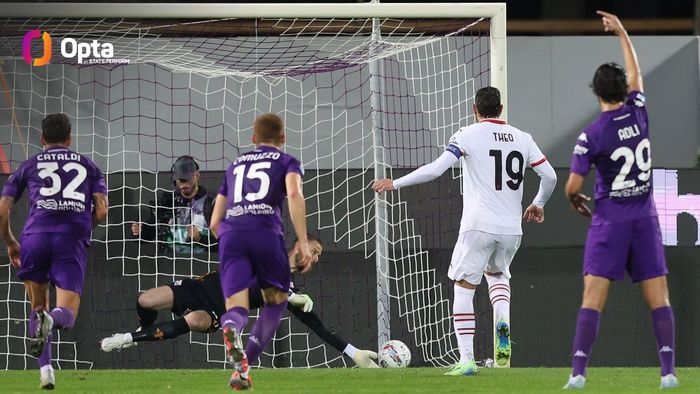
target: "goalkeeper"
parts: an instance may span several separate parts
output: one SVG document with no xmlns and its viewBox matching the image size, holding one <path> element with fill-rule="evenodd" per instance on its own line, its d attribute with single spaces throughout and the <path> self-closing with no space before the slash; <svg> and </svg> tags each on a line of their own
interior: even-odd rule
<svg viewBox="0 0 700 394">
<path fill-rule="evenodd" d="M 194 279 L 185 279 L 176 281 L 171 284 L 147 290 L 139 296 L 136 307 L 141 327 L 132 333 L 118 333 L 101 341 L 101 349 L 106 352 L 137 346 L 137 342 L 156 341 L 175 338 L 191 331 L 209 333 L 217 331 L 220 323 L 219 318 L 225 311 L 224 300 L 218 271 L 213 271 Z M 287 309 L 312 331 L 328 344 L 349 357 L 361 368 L 377 368 L 375 352 L 357 349 L 324 326 L 318 316 L 312 311 L 313 301 L 309 296 L 300 292 L 292 284 L 290 288 L 289 301 Z M 317 262 L 323 248 L 320 239 L 310 234 L 308 235 L 309 249 Z M 251 286 L 250 291 L 250 309 L 258 309 L 264 304 L 260 290 Z M 174 320 L 154 324 L 159 310 L 169 310 L 179 317 Z M 289 253 L 290 266 L 292 273 L 296 272 L 297 249 L 293 247 Z M 251 357 L 249 363 L 255 363 L 255 359 Z"/>
</svg>

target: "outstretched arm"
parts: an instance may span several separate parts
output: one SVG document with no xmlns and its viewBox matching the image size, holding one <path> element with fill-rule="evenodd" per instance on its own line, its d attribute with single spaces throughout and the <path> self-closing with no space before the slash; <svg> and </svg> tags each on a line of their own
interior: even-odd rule
<svg viewBox="0 0 700 394">
<path fill-rule="evenodd" d="M 643 92 L 643 82 L 637 56 L 634 48 L 626 30 L 617 16 L 613 14 L 602 11 L 596 11 L 602 17 L 602 21 L 606 32 L 612 32 L 619 37 L 624 58 L 625 68 L 627 75 L 627 80 L 630 90 Z"/>
<path fill-rule="evenodd" d="M 289 303 L 288 310 L 294 315 L 305 325 L 314 332 L 317 336 L 337 350 L 351 357 L 360 368 L 376 368 L 379 366 L 372 360 L 377 358 L 377 353 L 358 349 L 347 342 L 334 332 L 325 327 L 319 317 L 313 312 L 304 313 L 302 308 L 293 306 Z"/>
<path fill-rule="evenodd" d="M 440 176 L 459 159 L 450 151 L 446 151 L 434 161 L 418 168 L 410 173 L 396 180 L 386 179 L 376 180 L 372 186 L 373 190 L 379 193 L 388 191 L 397 190 L 403 187 L 421 184 L 432 180 Z"/>
</svg>

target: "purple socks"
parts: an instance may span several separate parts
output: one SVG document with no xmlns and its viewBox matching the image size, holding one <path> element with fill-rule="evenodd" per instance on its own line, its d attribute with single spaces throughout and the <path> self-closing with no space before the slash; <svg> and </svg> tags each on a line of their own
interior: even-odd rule
<svg viewBox="0 0 700 394">
<path fill-rule="evenodd" d="M 255 363 L 263 350 L 273 337 L 279 326 L 282 317 L 287 307 L 287 301 L 280 304 L 274 305 L 266 304 L 260 313 L 259 317 L 254 325 L 246 347 L 246 353 L 248 361 L 251 365 Z"/>
<path fill-rule="evenodd" d="M 221 316 L 220 320 L 222 329 L 227 327 L 235 329 L 237 333 L 241 333 L 245 327 L 247 323 L 248 319 L 248 310 L 242 307 L 234 307 L 229 310 Z"/>
<path fill-rule="evenodd" d="M 586 369 L 593 344 L 598 333 L 600 318 L 600 312 L 592 309 L 581 308 L 578 315 L 572 353 L 572 376 L 582 375 L 586 376 Z"/>
<path fill-rule="evenodd" d="M 53 328 L 58 329 L 69 329 L 73 327 L 75 322 L 75 315 L 71 309 L 64 307 L 56 307 L 49 313 L 54 321 Z"/>
<path fill-rule="evenodd" d="M 653 309 L 652 314 L 653 324 L 658 352 L 661 365 L 661 376 L 665 376 L 669 374 L 675 375 L 675 329 L 673 309 L 669 306 Z"/>
</svg>

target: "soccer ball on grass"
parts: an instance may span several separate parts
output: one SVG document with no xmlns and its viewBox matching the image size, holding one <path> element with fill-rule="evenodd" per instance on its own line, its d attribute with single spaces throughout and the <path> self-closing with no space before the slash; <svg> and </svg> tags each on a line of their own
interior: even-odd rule
<svg viewBox="0 0 700 394">
<path fill-rule="evenodd" d="M 410 363 L 411 357 L 411 353 L 407 346 L 403 342 L 396 340 L 391 340 L 382 345 L 378 357 L 380 366 L 384 368 L 406 368 Z"/>
</svg>

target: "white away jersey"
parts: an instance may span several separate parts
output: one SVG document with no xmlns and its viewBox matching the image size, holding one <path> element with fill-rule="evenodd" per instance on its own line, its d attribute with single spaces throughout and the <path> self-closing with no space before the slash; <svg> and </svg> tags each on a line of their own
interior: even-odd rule
<svg viewBox="0 0 700 394">
<path fill-rule="evenodd" d="M 523 183 L 525 169 L 528 165 L 534 167 L 547 160 L 530 135 L 497 119 L 486 119 L 481 122 L 464 127 L 451 137 L 447 150 L 459 158 L 463 158 L 462 164 L 463 174 L 463 211 L 459 233 L 474 230 L 503 235 L 521 235 Z"/>
</svg>

